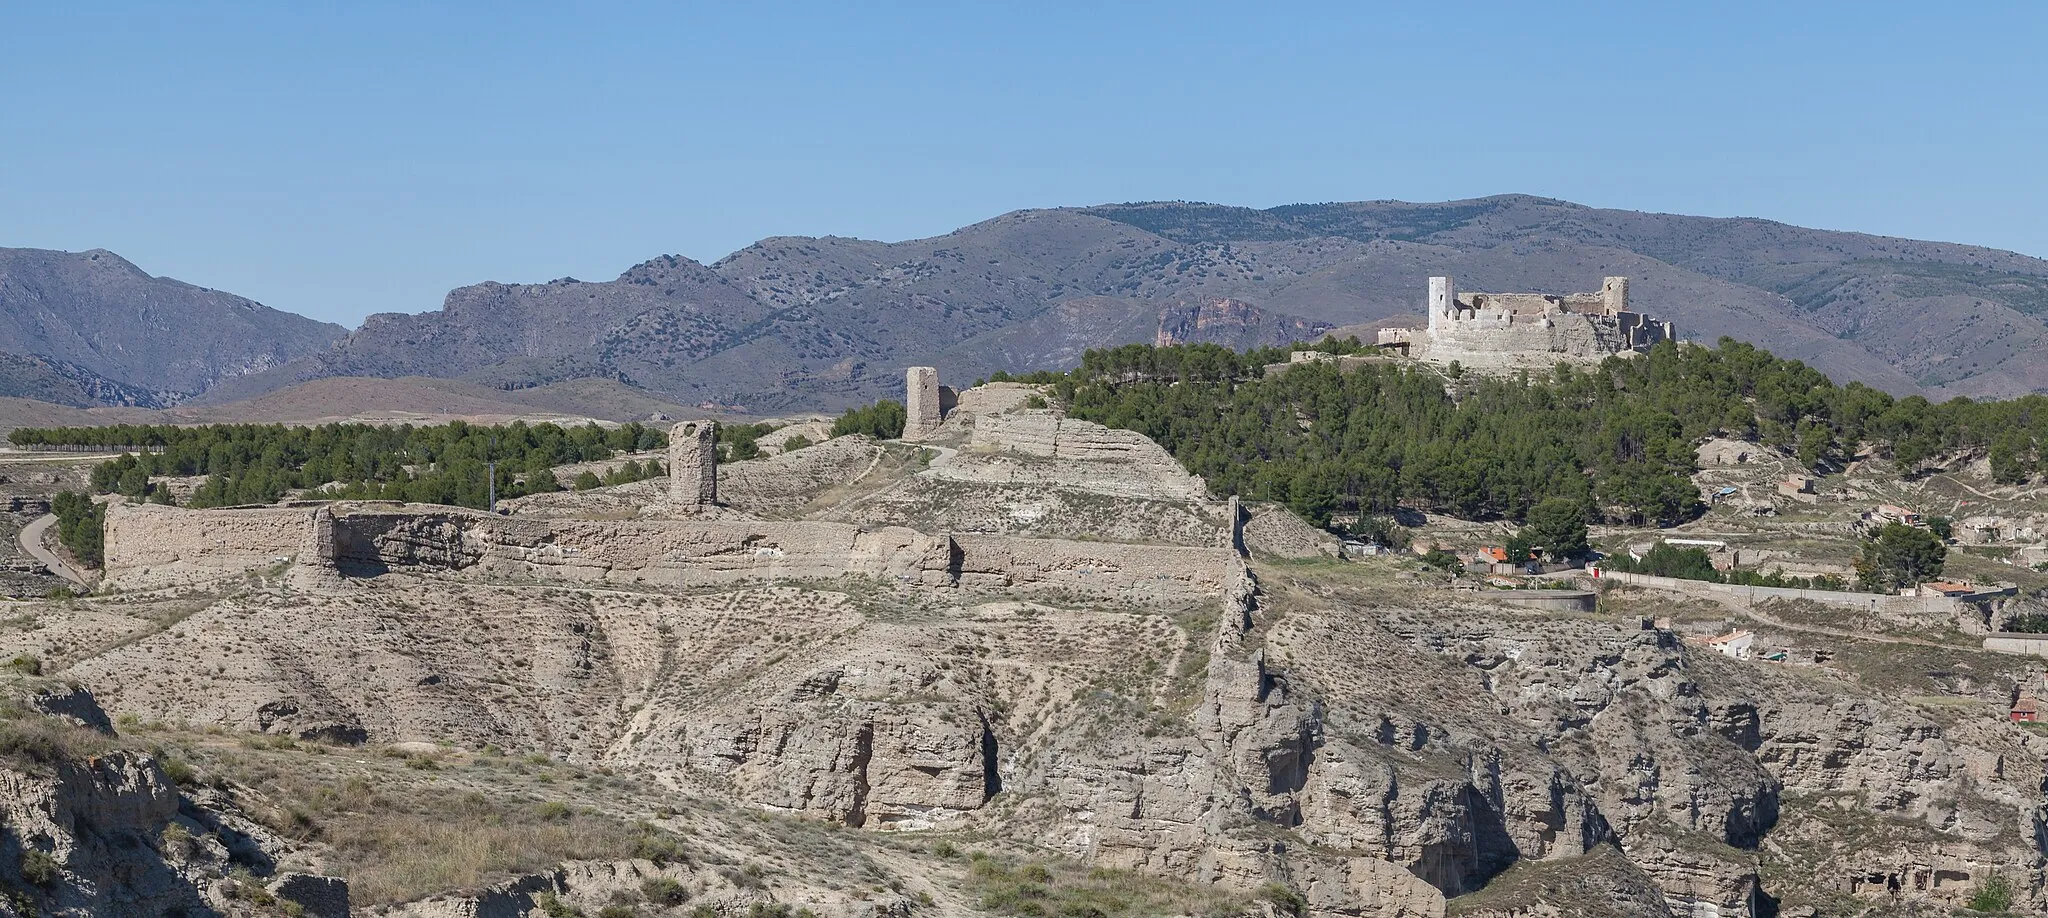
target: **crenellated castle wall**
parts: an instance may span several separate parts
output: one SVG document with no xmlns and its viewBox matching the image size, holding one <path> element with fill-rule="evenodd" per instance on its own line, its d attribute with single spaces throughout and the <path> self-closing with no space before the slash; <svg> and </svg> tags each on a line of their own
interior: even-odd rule
<svg viewBox="0 0 2048 918">
<path fill-rule="evenodd" d="M 1425 329 L 1385 329 L 1380 332 L 1380 345 L 1406 348 L 1412 355 L 1438 363 L 1458 362 L 1468 367 L 1543 368 L 1560 361 L 1592 361 L 1646 350 L 1659 342 L 1676 338 L 1675 328 L 1668 323 L 1628 309 L 1628 278 L 1606 277 L 1599 292 L 1556 295 L 1533 293 L 1459 293 L 1450 277 L 1431 277 L 1427 292 Z"/>
</svg>

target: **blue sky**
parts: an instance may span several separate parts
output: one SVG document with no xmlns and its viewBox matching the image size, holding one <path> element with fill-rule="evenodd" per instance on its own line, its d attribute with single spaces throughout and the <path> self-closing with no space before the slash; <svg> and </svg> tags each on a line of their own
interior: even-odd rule
<svg viewBox="0 0 2048 918">
<path fill-rule="evenodd" d="M 1441 200 L 1515 191 L 1628 209 L 1765 217 L 1805 225 L 1976 243 L 2048 257 L 2048 53 L 2048 5 L 2033 3 L 1270 4 L 1122 3 L 388 4 L 11 4 L 0 9 L 0 246 L 115 250 L 146 269 L 351 326 L 370 312 L 435 310 L 449 287 L 485 280 L 604 279 L 659 253 L 712 261 L 765 235 L 927 236 L 1017 208 L 1181 198 L 1255 206 L 1356 199 Z"/>
</svg>

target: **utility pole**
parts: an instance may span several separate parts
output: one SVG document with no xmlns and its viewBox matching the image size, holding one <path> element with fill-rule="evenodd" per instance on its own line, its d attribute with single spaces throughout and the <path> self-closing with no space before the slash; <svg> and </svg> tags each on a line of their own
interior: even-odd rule
<svg viewBox="0 0 2048 918">
<path fill-rule="evenodd" d="M 488 440 L 487 455 L 487 513 L 495 513 L 495 434 Z"/>
</svg>

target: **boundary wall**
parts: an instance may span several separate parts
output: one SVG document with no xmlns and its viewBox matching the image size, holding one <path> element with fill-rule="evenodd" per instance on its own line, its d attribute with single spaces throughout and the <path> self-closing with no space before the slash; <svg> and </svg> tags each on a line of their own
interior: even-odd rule
<svg viewBox="0 0 2048 918">
<path fill-rule="evenodd" d="M 1134 603 L 1182 602 L 1223 596 L 1244 570 L 1236 552 L 1227 547 L 1164 546 L 983 535 L 930 535 L 902 527 L 871 528 L 842 523 L 709 520 L 569 520 L 498 516 L 460 508 L 389 504 L 312 504 L 244 509 L 197 510 L 122 503 L 109 507 L 105 544 L 107 583 L 125 589 L 187 585 L 233 577 L 284 561 L 342 576 L 373 576 L 387 572 L 475 572 L 490 576 L 585 584 L 630 583 L 677 587 L 860 575 L 987 593 L 1059 591 Z"/>
<path fill-rule="evenodd" d="M 1751 602 L 1770 599 L 1803 600 L 1839 607 L 1896 615 L 1967 616 L 1975 611 L 1973 604 L 1967 600 L 1939 596 L 1927 597 L 1729 584 L 1602 570 L 1591 582 L 1609 581 L 1681 592 L 1712 598 L 1727 597 Z"/>
<path fill-rule="evenodd" d="M 1983 650 L 2012 654 L 2048 657 L 2048 634 L 2032 633 L 2000 632 L 1985 636 L 1982 641 Z"/>
</svg>

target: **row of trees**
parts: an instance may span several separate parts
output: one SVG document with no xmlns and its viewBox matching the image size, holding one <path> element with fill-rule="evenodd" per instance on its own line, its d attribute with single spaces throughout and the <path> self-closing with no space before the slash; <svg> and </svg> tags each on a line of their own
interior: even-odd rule
<svg viewBox="0 0 2048 918">
<path fill-rule="evenodd" d="M 668 474 L 660 462 L 654 459 L 650 459 L 643 463 L 633 459 L 610 469 L 602 476 L 591 470 L 582 471 L 573 480 L 573 490 L 585 491 L 635 482 Z"/>
<path fill-rule="evenodd" d="M 490 464 L 496 463 L 496 493 L 501 499 L 561 489 L 551 469 L 565 463 L 608 459 L 618 451 L 655 449 L 666 445 L 665 433 L 634 422 L 609 430 L 594 424 L 567 428 L 553 424 L 481 426 L 458 422 L 428 427 L 333 424 L 309 427 L 277 425 L 140 426 L 16 429 L 9 437 L 18 446 L 138 450 L 94 467 L 90 486 L 97 493 L 120 493 L 136 499 L 168 500 L 168 495 L 150 484 L 151 477 L 208 476 L 188 502 L 195 507 L 272 503 L 294 489 L 319 489 L 323 495 L 351 499 L 389 499 L 483 508 L 490 492 Z"/>
<path fill-rule="evenodd" d="M 104 510 L 87 495 L 72 491 L 57 493 L 52 501 L 52 512 L 56 516 L 59 541 L 78 561 L 88 567 L 97 568 L 103 564 Z"/>
<path fill-rule="evenodd" d="M 1638 559 L 1622 553 L 1608 555 L 1601 560 L 1600 566 L 1607 570 L 1673 578 L 1768 587 L 1845 591 L 1849 586 L 1847 581 L 1835 576 L 1800 577 L 1786 575 L 1781 571 L 1716 570 L 1706 550 L 1694 547 L 1680 547 L 1660 542 Z"/>
<path fill-rule="evenodd" d="M 834 424 L 831 430 L 831 437 L 853 434 L 862 434 L 879 439 L 894 439 L 901 436 L 907 421 L 907 411 L 902 403 L 890 400 L 882 400 L 871 405 L 848 409 Z"/>
</svg>

